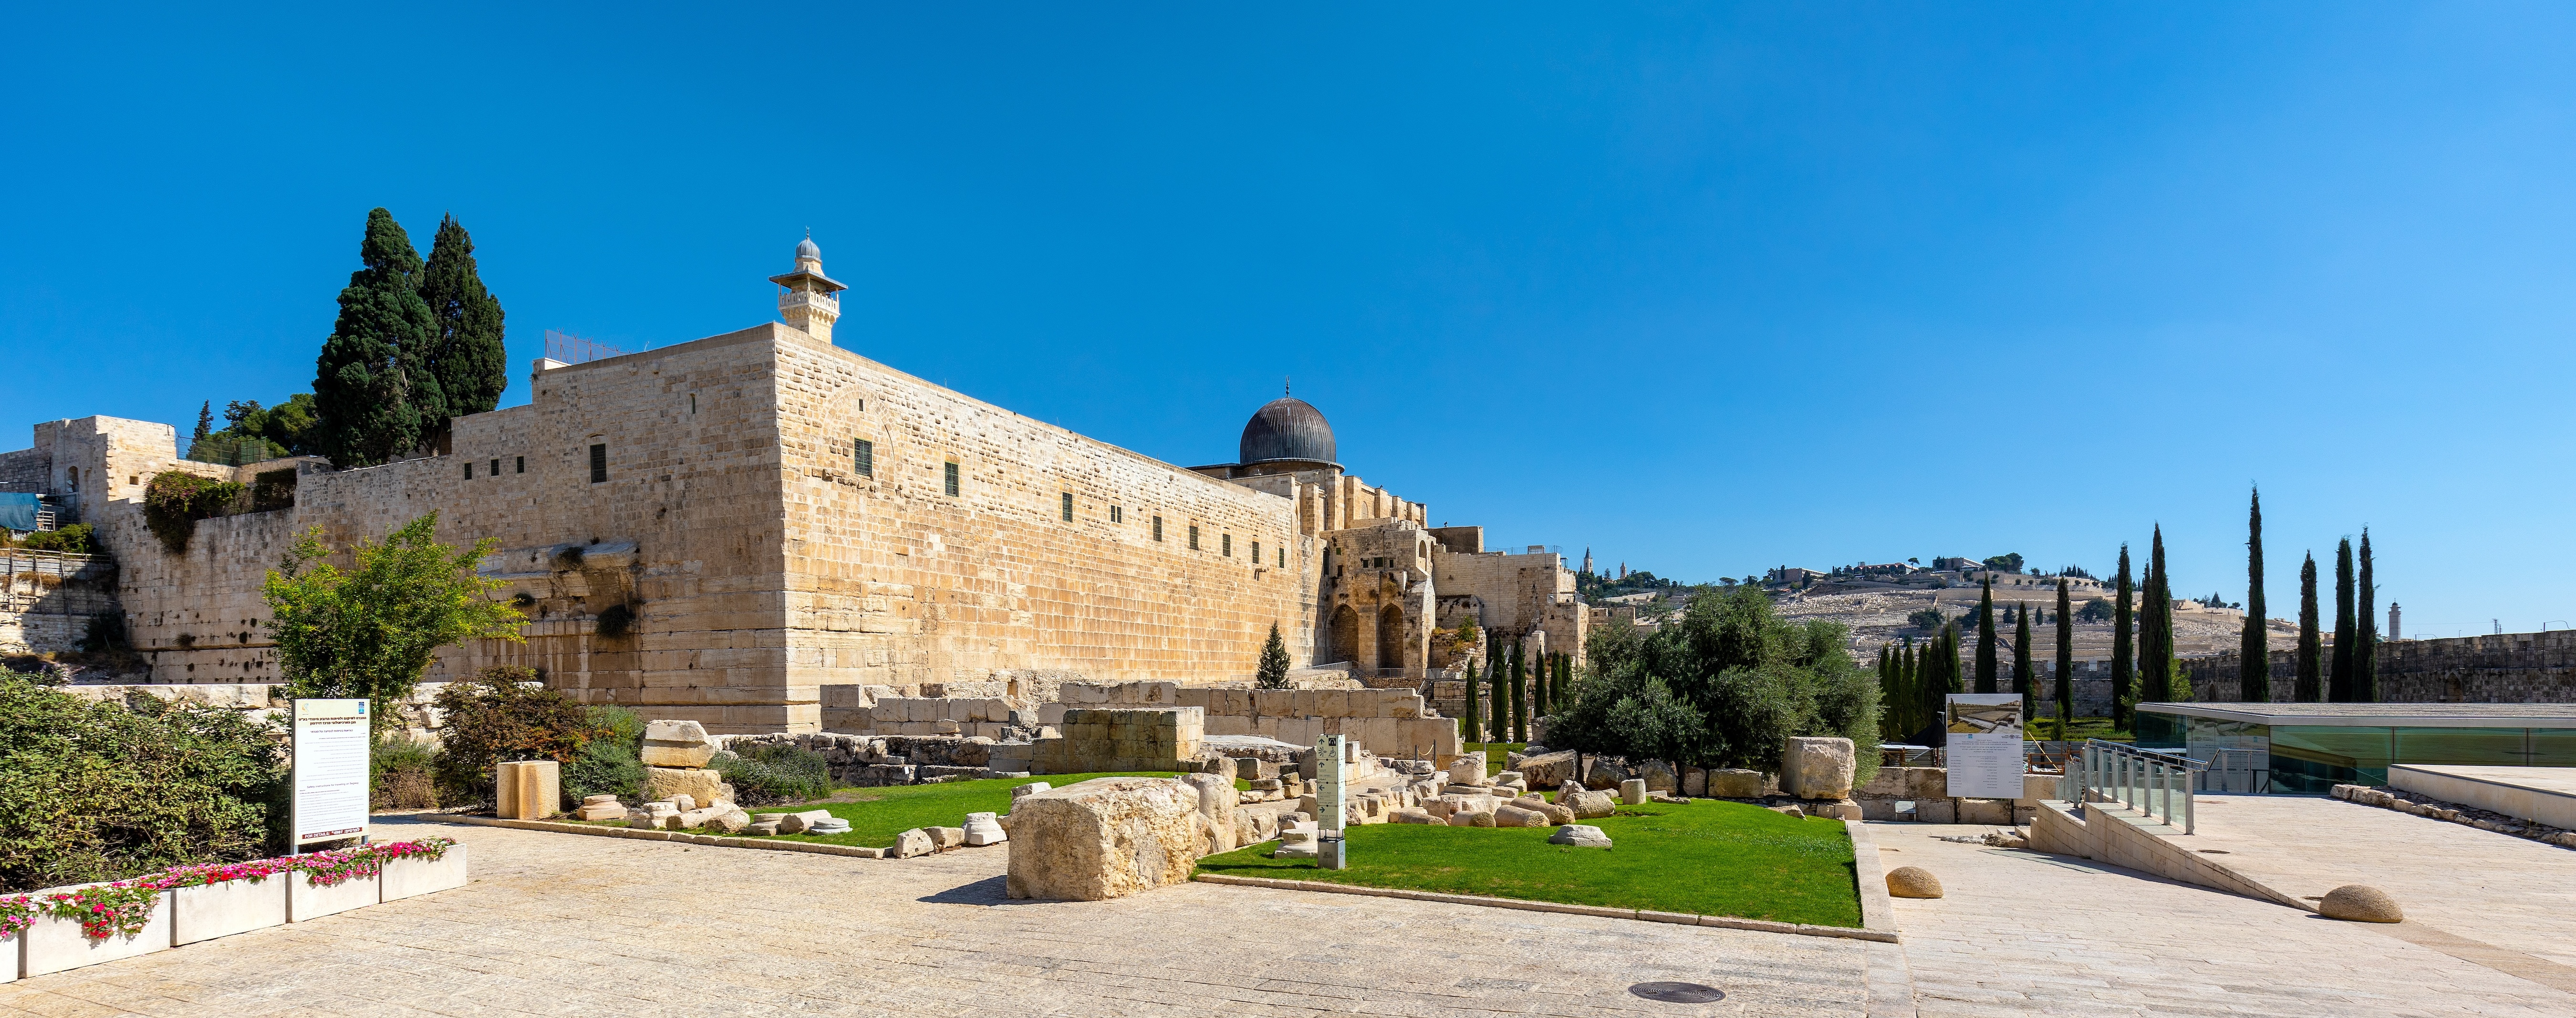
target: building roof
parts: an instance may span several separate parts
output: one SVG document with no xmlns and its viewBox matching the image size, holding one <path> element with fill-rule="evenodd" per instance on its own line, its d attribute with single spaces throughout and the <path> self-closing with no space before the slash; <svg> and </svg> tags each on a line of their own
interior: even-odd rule
<svg viewBox="0 0 2576 1018">
<path fill-rule="evenodd" d="M 2140 703 L 2137 710 L 2179 716 L 2274 725 L 2340 727 L 2562 728 L 2576 729 L 2576 704 L 2562 703 Z"/>
<path fill-rule="evenodd" d="M 1239 463 L 1246 465 L 1270 461 L 1289 460 L 1329 464 L 1336 463 L 1337 450 L 1334 434 L 1320 411 L 1299 399 L 1283 397 L 1262 406 L 1245 425 L 1239 444 Z"/>
</svg>

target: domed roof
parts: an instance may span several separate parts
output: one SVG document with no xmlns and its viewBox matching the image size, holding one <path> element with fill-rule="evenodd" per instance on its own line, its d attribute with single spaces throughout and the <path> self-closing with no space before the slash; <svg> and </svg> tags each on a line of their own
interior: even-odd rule
<svg viewBox="0 0 2576 1018">
<path fill-rule="evenodd" d="M 819 247 L 808 236 L 800 242 L 796 249 L 795 256 L 800 259 L 807 258 L 819 259 L 820 255 Z"/>
<path fill-rule="evenodd" d="M 1313 406 L 1295 398 L 1283 397 L 1261 407 L 1245 425 L 1239 447 L 1239 463 L 1247 465 L 1273 460 L 1300 460 L 1327 463 L 1337 462 L 1335 436 L 1323 415 Z"/>
</svg>

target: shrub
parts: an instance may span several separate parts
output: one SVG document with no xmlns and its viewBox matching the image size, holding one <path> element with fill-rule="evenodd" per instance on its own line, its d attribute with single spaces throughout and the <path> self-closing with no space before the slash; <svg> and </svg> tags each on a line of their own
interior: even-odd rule
<svg viewBox="0 0 2576 1018">
<path fill-rule="evenodd" d="M 435 766 L 439 796 L 449 805 L 492 803 L 495 764 L 506 761 L 547 760 L 569 763 L 578 758 L 585 746 L 602 734 L 581 705 L 560 691 L 540 684 L 531 669 L 491 666 L 472 679 L 453 682 L 440 692 L 435 703 L 444 715 L 438 730 L 442 744 Z"/>
<path fill-rule="evenodd" d="M 1937 630 L 1946 622 L 1945 618 L 1937 609 L 1927 608 L 1910 613 L 1907 617 L 1907 625 L 1913 628 L 1929 631 Z"/>
<path fill-rule="evenodd" d="M 281 752 L 266 726 L 240 712 L 138 698 L 134 708 L 89 700 L 34 685 L 16 676 L 0 675 L 0 886 L 23 889 L 78 882 L 119 879 L 175 865 L 235 861 L 261 856 L 282 838 L 287 806 Z"/>
<path fill-rule="evenodd" d="M 439 647 L 480 639 L 524 640 L 516 629 L 526 619 L 515 607 L 489 596 L 505 583 L 480 577 L 475 567 L 496 543 L 488 537 L 462 549 L 435 541 L 437 515 L 434 511 L 393 530 L 381 543 L 362 540 L 348 550 L 350 569 L 340 569 L 318 526 L 299 535 L 291 550 L 265 578 L 262 595 L 273 615 L 265 625 L 275 644 L 276 663 L 292 697 L 365 697 L 372 702 L 371 718 L 377 730 L 400 720 L 405 703 Z"/>
<path fill-rule="evenodd" d="M 435 769 L 437 751 L 434 744 L 400 732 L 386 732 L 376 738 L 370 755 L 371 805 L 377 809 L 427 809 L 439 806 Z"/>
<path fill-rule="evenodd" d="M 251 490 L 251 512 L 262 512 L 293 507 L 298 475 L 295 469 L 289 468 L 256 473 Z"/>
<path fill-rule="evenodd" d="M 640 801 L 643 770 L 640 760 L 640 745 L 646 722 L 628 709 L 614 706 L 596 706 L 588 709 L 589 720 L 600 734 L 584 745 L 575 759 L 563 765 L 561 787 L 568 807 L 594 794 L 613 794 L 625 799 Z"/>
<path fill-rule="evenodd" d="M 93 525 L 84 523 L 64 527 L 54 531 L 42 531 L 31 533 L 19 543 L 23 547 L 33 550 L 48 550 L 72 554 L 96 554 L 93 536 Z"/>
<path fill-rule="evenodd" d="M 155 475 L 145 488 L 145 523 L 171 554 L 185 552 L 197 520 L 225 515 L 245 492 L 245 485 L 217 480 L 174 469 Z"/>
<path fill-rule="evenodd" d="M 748 746 L 742 753 L 718 752 L 710 763 L 735 789 L 738 803 L 745 806 L 811 802 L 831 794 L 827 760 L 821 754 L 783 743 Z"/>
<path fill-rule="evenodd" d="M 2085 602 L 2076 614 L 2079 621 L 2090 623 L 2099 623 L 2111 621 L 2115 618 L 2115 608 L 2109 600 L 2101 598 L 2094 598 Z"/>
</svg>

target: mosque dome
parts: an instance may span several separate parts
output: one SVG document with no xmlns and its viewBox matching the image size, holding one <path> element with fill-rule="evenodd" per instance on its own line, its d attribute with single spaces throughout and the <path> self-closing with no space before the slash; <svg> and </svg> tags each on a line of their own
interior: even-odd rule
<svg viewBox="0 0 2576 1018">
<path fill-rule="evenodd" d="M 808 236 L 800 242 L 795 251 L 795 256 L 800 259 L 809 258 L 819 259 L 820 255 L 819 247 Z"/>
<path fill-rule="evenodd" d="M 1292 460 L 1328 464 L 1336 462 L 1336 442 L 1331 428 L 1319 410 L 1301 400 L 1284 396 L 1261 407 L 1245 425 L 1239 447 L 1239 464 L 1250 465 L 1269 461 Z"/>
</svg>

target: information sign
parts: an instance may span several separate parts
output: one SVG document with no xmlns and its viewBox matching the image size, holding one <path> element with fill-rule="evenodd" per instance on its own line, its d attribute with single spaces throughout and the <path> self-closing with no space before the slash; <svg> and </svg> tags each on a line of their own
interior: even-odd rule
<svg viewBox="0 0 2576 1018">
<path fill-rule="evenodd" d="M 292 825 L 295 849 L 300 852 L 305 844 L 365 837 L 368 825 L 371 730 L 368 699 L 297 699 L 292 704 Z"/>
<path fill-rule="evenodd" d="M 1947 739 L 1947 793 L 1959 797 L 2016 799 L 2022 797 L 2025 766 L 2023 748 L 2022 695 L 2010 693 L 1989 694 L 1947 694 L 1944 723 Z"/>
<path fill-rule="evenodd" d="M 1318 831 L 1338 835 L 1345 827 L 1346 771 L 1344 756 L 1344 735 L 1320 735 L 1316 742 Z"/>
</svg>

